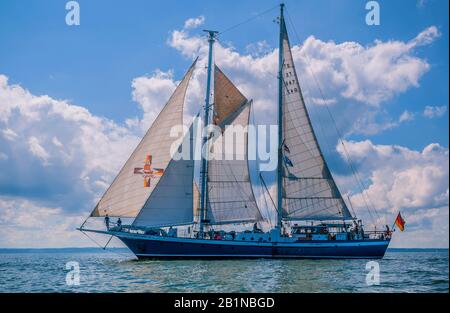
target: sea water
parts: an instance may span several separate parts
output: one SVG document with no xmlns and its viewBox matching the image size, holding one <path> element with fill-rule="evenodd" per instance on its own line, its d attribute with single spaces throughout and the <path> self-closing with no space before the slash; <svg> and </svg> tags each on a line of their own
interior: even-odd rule
<svg viewBox="0 0 450 313">
<path fill-rule="evenodd" d="M 125 249 L 113 249 L 109 250 L 94 249 L 8 250 L 2 249 L 0 253 L 0 292 L 316 292 L 449 292 L 449 253 L 447 249 L 419 250 L 402 250 L 390 249 L 382 260 L 365 260 L 361 259 L 339 260 L 289 260 L 273 259 L 219 260 L 182 260 L 164 261 L 160 260 L 138 261 Z M 378 280 L 373 279 L 373 269 L 379 270 Z M 378 262 L 377 266 L 367 265 L 370 261 Z"/>
</svg>

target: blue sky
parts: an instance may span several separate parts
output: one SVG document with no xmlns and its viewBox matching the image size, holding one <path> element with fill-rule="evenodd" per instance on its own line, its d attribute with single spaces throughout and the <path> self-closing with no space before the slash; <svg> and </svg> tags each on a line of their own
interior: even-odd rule
<svg viewBox="0 0 450 313">
<path fill-rule="evenodd" d="M 151 72 L 157 68 L 164 70 L 173 69 L 179 79 L 190 62 L 165 44 L 170 30 L 176 29 L 190 17 L 202 15 L 207 18 L 206 27 L 222 30 L 241 22 L 258 13 L 277 5 L 278 1 L 239 1 L 239 5 L 221 1 L 194 1 L 187 3 L 180 1 L 137 1 L 112 3 L 108 1 L 79 1 L 82 12 L 80 27 L 66 27 L 64 1 L 55 1 L 37 1 L 2 1 L 0 7 L 2 48 L 0 52 L 0 67 L 12 82 L 22 84 L 34 94 L 48 94 L 57 99 L 68 99 L 87 108 L 94 114 L 121 121 L 130 116 L 140 114 L 139 109 L 130 97 L 131 91 L 130 81 L 135 77 Z M 350 1 L 321 0 L 317 1 L 286 1 L 288 12 L 293 20 L 300 41 L 311 35 L 326 41 L 356 41 L 362 44 L 371 44 L 375 40 L 408 40 L 430 25 L 437 25 L 442 33 L 441 39 L 415 53 L 429 60 L 433 70 L 421 79 L 420 87 L 389 101 L 387 109 L 391 114 L 401 114 L 403 109 L 420 110 L 425 105 L 447 105 L 449 96 L 448 89 L 448 1 L 428 0 L 421 6 L 415 1 L 380 1 L 381 11 L 381 26 L 368 27 L 365 23 L 365 1 Z M 448 144 L 448 124 L 445 119 L 437 120 L 417 120 L 403 127 L 375 137 L 376 142 L 389 144 L 401 142 L 412 148 L 418 148 L 431 141 Z M 221 40 L 232 43 L 239 51 L 244 51 L 247 43 L 265 40 L 274 48 L 277 44 L 276 24 L 270 22 L 276 15 L 276 10 L 224 35 Z M 298 43 L 297 35 L 291 33 L 291 42 Z M 430 131 L 423 132 L 424 127 Z"/>
<path fill-rule="evenodd" d="M 116 168 L 132 147 L 117 151 L 123 146 L 116 137 L 129 137 L 130 146 L 138 139 L 141 132 L 125 123 L 130 119 L 150 123 L 145 114 L 159 107 L 149 108 L 153 103 L 164 104 L 164 97 L 139 91 L 139 81 L 144 85 L 152 82 L 157 69 L 166 74 L 156 79 L 174 83 L 182 77 L 193 58 L 187 48 L 173 40 L 174 30 L 185 32 L 187 41 L 201 37 L 203 28 L 224 30 L 277 5 L 280 1 L 114 1 L 94 1 L 80 0 L 81 26 L 65 25 L 65 1 L 0 1 L 0 74 L 8 78 L 5 89 L 9 92 L 15 84 L 37 97 L 47 95 L 52 99 L 87 109 L 92 117 L 101 119 L 100 133 L 114 142 L 107 150 L 96 153 L 95 157 L 102 158 L 101 153 L 118 153 L 111 168 Z M 360 93 L 370 96 L 372 88 L 383 97 L 369 104 L 354 94 L 344 94 L 351 87 L 327 86 L 327 70 L 316 73 L 326 98 L 336 98 L 337 104 L 329 106 L 343 132 L 362 174 L 367 176 L 367 184 L 375 183 L 371 192 L 376 192 L 376 179 L 382 170 L 366 163 L 370 161 L 396 164 L 417 161 L 415 165 L 437 167 L 443 176 L 448 178 L 448 166 L 442 165 L 442 159 L 448 163 L 448 72 L 448 0 L 379 1 L 381 9 L 381 26 L 365 25 L 365 1 L 351 0 L 285 1 L 292 24 L 288 23 L 291 45 L 299 45 L 310 39 L 311 49 L 319 46 L 330 53 L 337 53 L 344 60 L 341 44 L 355 42 L 367 51 L 369 60 L 380 43 L 398 42 L 406 45 L 430 27 L 434 28 L 429 41 L 423 41 L 390 60 L 396 65 L 407 64 L 391 74 L 401 76 L 391 84 L 368 80 L 370 68 L 354 76 L 363 80 L 357 83 Z M 50 114 L 47 121 L 44 116 L 41 124 L 62 125 L 51 132 L 44 131 L 42 125 L 33 129 L 18 113 L 8 120 L 0 123 L 5 138 L 0 138 L 0 153 L 6 156 L 0 165 L 5 175 L 0 175 L 0 195 L 3 199 L 3 209 L 11 213 L 15 206 L 54 209 L 71 217 L 70 227 L 76 222 L 76 215 L 86 215 L 95 198 L 113 177 L 115 171 L 87 166 L 92 155 L 80 153 L 79 162 L 64 159 L 64 155 L 73 155 L 66 151 L 58 160 L 44 142 L 54 142 L 55 134 L 62 133 L 72 140 L 78 126 L 72 119 L 73 129 Z M 253 54 L 254 58 L 264 60 L 277 46 L 277 25 L 272 22 L 277 14 L 277 8 L 219 36 L 223 54 L 234 52 L 241 56 Z M 427 201 L 420 199 L 404 206 L 412 215 L 423 216 L 424 223 L 438 233 L 437 217 L 448 216 L 448 184 L 441 185 L 435 196 L 442 200 Z M 335 138 L 327 139 L 322 132 L 318 136 L 325 144 L 325 152 L 345 188 L 348 180 L 336 147 Z M 80 183 L 81 178 L 66 171 L 66 164 L 70 164 L 72 171 L 90 171 L 89 178 L 100 177 L 94 187 Z M 224 61 L 217 59 L 219 66 L 223 66 L 238 83 L 249 78 Z M 316 86 L 306 74 L 302 81 L 302 65 L 298 65 L 300 81 L 312 100 Z M 74 234 L 64 243 L 42 238 L 42 246 L 77 245 Z M 192 29 L 183 29 L 185 20 L 204 16 L 204 24 Z M 448 223 L 446 224 L 446 240 L 429 239 L 423 246 L 448 246 Z M 311 112 L 315 125 L 321 121 L 320 116 L 327 122 L 323 107 L 317 106 Z M 431 161 L 423 149 L 431 144 L 438 144 L 438 156 Z M 37 158 L 21 161 L 21 157 L 11 158 L 21 149 L 32 151 Z M 29 147 L 16 145 L 6 138 L 18 138 L 23 135 Z M 410 177 L 416 169 L 412 167 L 400 172 L 398 177 Z M 13 238 L 0 240 L 0 246 L 14 246 Z M 379 203 L 389 210 L 403 201 L 386 204 L 381 198 Z M 263 51 L 256 51 L 252 45 L 263 41 Z M 24 226 L 23 234 L 42 230 Z M 271 121 L 263 112 L 258 118 L 265 122 Z M 383 185 L 397 188 L 400 180 Z M 358 119 L 361 130 L 355 130 L 353 122 Z M 407 198 L 411 196 L 395 194 L 392 199 Z M 20 246 L 31 245 L 22 239 L 17 241 Z M 248 88 L 248 98 L 258 97 Z M 418 232 L 421 224 L 412 217 Z M 361 159 L 361 149 L 370 154 Z M 375 130 L 363 131 L 370 123 Z M 10 95 L 2 101 L 16 101 Z M 379 73 L 380 81 L 390 78 Z M 399 153 L 408 161 L 397 160 Z M 447 199 L 439 198 L 446 189 Z M 321 58 L 312 50 L 311 57 Z M 392 155 L 383 151 L 392 148 Z M 384 90 L 390 88 L 390 92 L 384 95 Z"/>
</svg>

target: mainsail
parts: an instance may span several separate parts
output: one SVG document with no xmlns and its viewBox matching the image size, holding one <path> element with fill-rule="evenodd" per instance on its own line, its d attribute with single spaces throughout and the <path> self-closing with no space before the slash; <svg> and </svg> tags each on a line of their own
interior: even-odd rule
<svg viewBox="0 0 450 313">
<path fill-rule="evenodd" d="M 245 222 L 254 222 L 262 219 L 254 195 L 250 179 L 248 164 L 248 134 L 246 129 L 248 125 L 251 104 L 221 71 L 216 65 L 215 73 L 214 112 L 217 118 L 216 122 L 224 131 L 219 138 L 214 138 L 210 154 L 211 159 L 208 163 L 208 179 L 207 183 L 208 195 L 206 218 L 210 224 L 219 224 Z M 241 127 L 245 132 L 243 136 L 227 136 L 227 131 L 233 131 L 223 127 L 227 125 Z M 226 138 L 234 138 L 234 144 L 226 142 Z"/>
<path fill-rule="evenodd" d="M 144 204 L 151 194 L 158 183 L 162 174 L 171 160 L 170 148 L 175 138 L 170 138 L 170 131 L 173 126 L 183 124 L 183 107 L 186 91 L 195 66 L 196 60 L 192 65 L 152 125 L 103 196 L 91 214 L 91 217 L 105 216 L 136 217 Z"/>
<path fill-rule="evenodd" d="M 282 214 L 284 219 L 304 220 L 326 220 L 351 219 L 352 216 L 341 196 L 321 152 L 309 118 L 295 69 L 284 19 L 280 19 L 283 42 L 283 61 L 282 74 L 284 86 L 282 95 L 283 119 L 283 141 L 281 145 L 283 160 L 283 186 L 282 195 L 283 199 Z"/>
<path fill-rule="evenodd" d="M 182 148 L 188 147 L 189 151 L 187 160 L 182 158 L 178 160 L 172 159 L 166 169 L 164 174 L 148 199 L 134 221 L 133 226 L 157 227 L 188 224 L 193 223 L 194 199 L 194 183 L 193 132 L 193 126 L 191 126 L 188 134 L 184 137 L 183 142 L 178 149 L 180 153 Z"/>
</svg>

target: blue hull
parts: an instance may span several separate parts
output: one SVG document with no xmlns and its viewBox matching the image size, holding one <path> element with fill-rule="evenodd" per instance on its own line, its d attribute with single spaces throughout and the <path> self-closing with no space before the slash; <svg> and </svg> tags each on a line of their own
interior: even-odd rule
<svg viewBox="0 0 450 313">
<path fill-rule="evenodd" d="M 382 258 L 384 255 L 389 244 L 389 240 L 333 241 L 284 242 L 272 243 L 264 243 L 236 241 L 192 239 L 188 238 L 175 238 L 148 236 L 125 236 L 117 235 L 130 249 L 139 259 L 152 258 L 162 258 L 166 259 L 183 258 L 214 258 L 218 259 L 229 258 Z"/>
</svg>

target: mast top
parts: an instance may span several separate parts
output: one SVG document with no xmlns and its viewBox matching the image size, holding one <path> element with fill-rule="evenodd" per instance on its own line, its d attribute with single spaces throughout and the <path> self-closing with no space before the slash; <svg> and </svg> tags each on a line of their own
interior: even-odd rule
<svg viewBox="0 0 450 313">
<path fill-rule="evenodd" d="M 282 3 L 280 3 L 280 15 L 279 19 L 280 25 L 281 27 L 281 20 L 284 19 L 284 9 L 285 5 L 282 1 Z"/>
<path fill-rule="evenodd" d="M 210 38 L 210 39 L 214 39 L 219 33 L 218 31 L 210 30 L 208 30 L 204 29 L 203 31 L 208 33 Z"/>
</svg>

